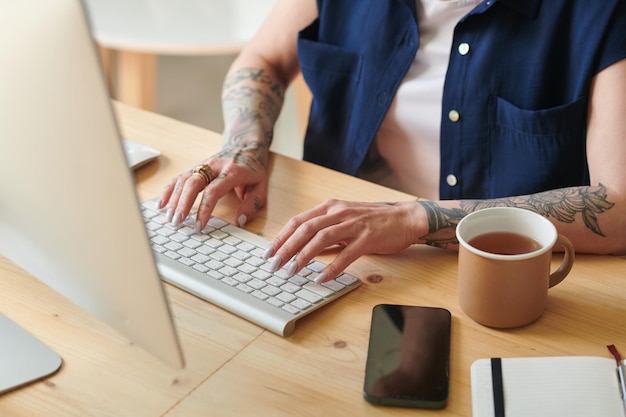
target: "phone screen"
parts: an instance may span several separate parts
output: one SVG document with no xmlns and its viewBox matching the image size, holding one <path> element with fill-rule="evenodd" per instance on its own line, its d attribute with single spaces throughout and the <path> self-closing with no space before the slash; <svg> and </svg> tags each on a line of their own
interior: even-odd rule
<svg viewBox="0 0 626 417">
<path fill-rule="evenodd" d="M 378 405 L 383 405 L 426 408 L 444 408 L 447 402 L 449 383 L 449 371 L 451 315 L 448 310 L 441 308 L 382 304 L 374 307 L 373 311 L 365 373 L 364 396 L 368 402 Z"/>
</svg>

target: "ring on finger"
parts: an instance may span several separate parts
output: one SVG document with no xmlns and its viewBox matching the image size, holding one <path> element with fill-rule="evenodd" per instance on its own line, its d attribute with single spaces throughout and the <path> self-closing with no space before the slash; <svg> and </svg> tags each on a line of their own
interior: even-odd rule
<svg viewBox="0 0 626 417">
<path fill-rule="evenodd" d="M 208 164 L 201 164 L 193 168 L 192 172 L 192 176 L 195 175 L 202 177 L 205 181 L 207 186 L 210 184 L 213 179 L 213 172 Z"/>
</svg>

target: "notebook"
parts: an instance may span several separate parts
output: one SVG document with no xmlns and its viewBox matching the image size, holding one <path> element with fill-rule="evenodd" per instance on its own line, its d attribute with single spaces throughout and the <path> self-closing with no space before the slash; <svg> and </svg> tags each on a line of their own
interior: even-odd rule
<svg viewBox="0 0 626 417">
<path fill-rule="evenodd" d="M 562 356 L 558 357 L 543 357 L 479 359 L 472 364 L 470 372 L 471 376 L 472 411 L 474 417 L 625 417 L 625 407 L 618 378 L 616 360 L 603 357 L 576 356 Z"/>
</svg>

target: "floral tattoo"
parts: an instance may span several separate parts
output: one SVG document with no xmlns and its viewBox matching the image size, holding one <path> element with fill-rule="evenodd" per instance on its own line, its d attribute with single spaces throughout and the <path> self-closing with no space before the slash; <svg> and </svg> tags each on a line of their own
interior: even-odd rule
<svg viewBox="0 0 626 417">
<path fill-rule="evenodd" d="M 267 162 L 266 157 L 273 138 L 273 127 L 281 108 L 284 96 L 284 87 L 276 80 L 271 77 L 261 68 L 241 68 L 228 77 L 224 84 L 223 97 L 222 101 L 226 123 L 226 128 L 224 134 L 225 142 L 220 155 L 234 160 L 238 163 L 244 164 L 256 172 L 258 165 L 265 166 Z"/>
<path fill-rule="evenodd" d="M 608 201 L 605 185 L 600 184 L 596 187 L 573 187 L 548 191 L 527 196 L 495 199 L 491 200 L 462 200 L 459 208 L 444 208 L 432 201 L 417 201 L 426 209 L 429 226 L 429 233 L 422 237 L 428 245 L 445 248 L 453 244 L 458 244 L 455 234 L 456 225 L 465 215 L 480 209 L 492 207 L 518 207 L 528 209 L 561 222 L 570 224 L 576 222 L 576 217 L 580 215 L 585 226 L 594 233 L 600 236 L 605 236 L 600 227 L 598 220 L 598 215 L 605 212 L 613 207 L 614 203 Z"/>
</svg>

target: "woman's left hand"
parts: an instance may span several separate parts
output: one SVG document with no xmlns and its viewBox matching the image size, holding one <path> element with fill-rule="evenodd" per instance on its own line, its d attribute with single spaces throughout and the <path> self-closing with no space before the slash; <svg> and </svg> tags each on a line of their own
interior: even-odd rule
<svg viewBox="0 0 626 417">
<path fill-rule="evenodd" d="M 272 269 L 276 270 L 287 263 L 286 268 L 290 274 L 296 273 L 312 259 L 326 249 L 333 246 L 340 247 L 338 255 L 320 274 L 315 281 L 319 283 L 333 279 L 355 260 L 365 254 L 389 254 L 396 253 L 418 242 L 418 211 L 423 209 L 414 202 L 392 203 L 366 203 L 335 200 L 328 200 L 312 209 L 304 212 L 291 219 L 273 240 L 266 253 L 266 257 L 273 256 L 271 260 Z"/>
</svg>

